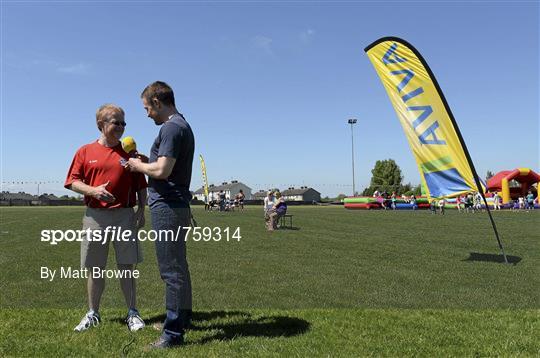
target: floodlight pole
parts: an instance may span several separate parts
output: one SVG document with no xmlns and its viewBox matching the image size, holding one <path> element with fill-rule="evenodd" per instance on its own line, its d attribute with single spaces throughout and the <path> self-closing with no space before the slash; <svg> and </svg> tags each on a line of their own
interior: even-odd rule
<svg viewBox="0 0 540 358">
<path fill-rule="evenodd" d="M 355 178 L 354 159 L 354 145 L 353 126 L 356 122 L 357 124 L 357 119 L 353 118 L 349 119 L 348 118 L 348 122 L 351 126 L 351 143 L 352 163 L 352 176 L 353 188 L 353 192 L 352 196 L 355 196 L 356 193 L 355 188 Z"/>
</svg>

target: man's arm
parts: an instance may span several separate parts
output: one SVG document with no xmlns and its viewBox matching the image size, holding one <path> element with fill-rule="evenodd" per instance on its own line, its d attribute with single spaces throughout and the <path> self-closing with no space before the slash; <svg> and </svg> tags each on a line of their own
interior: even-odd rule
<svg viewBox="0 0 540 358">
<path fill-rule="evenodd" d="M 92 197 L 98 200 L 110 203 L 116 200 L 114 196 L 109 192 L 106 189 L 109 183 L 109 181 L 101 185 L 94 187 L 86 184 L 79 180 L 75 180 L 69 187 L 69 189 L 78 193 L 88 196 Z"/>
<path fill-rule="evenodd" d="M 150 163 L 143 163 L 140 159 L 136 158 L 130 158 L 126 165 L 131 171 L 139 172 L 144 174 L 155 179 L 165 179 L 169 177 L 177 159 L 170 157 L 160 156 L 156 162 Z"/>
</svg>

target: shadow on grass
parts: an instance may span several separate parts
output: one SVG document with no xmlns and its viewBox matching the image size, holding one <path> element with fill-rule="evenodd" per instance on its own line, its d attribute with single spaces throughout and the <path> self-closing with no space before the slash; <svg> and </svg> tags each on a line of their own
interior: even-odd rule
<svg viewBox="0 0 540 358">
<path fill-rule="evenodd" d="M 502 254 L 491 254 L 479 253 L 471 252 L 469 257 L 461 261 L 465 261 L 488 262 L 501 263 L 505 263 L 504 258 Z M 515 256 L 506 255 L 508 260 L 509 264 L 517 265 L 522 259 L 521 257 Z"/>
<path fill-rule="evenodd" d="M 303 334 L 309 330 L 310 326 L 309 322 L 300 318 L 283 316 L 265 316 L 254 318 L 250 313 L 239 311 L 211 311 L 207 312 L 193 312 L 193 321 L 190 330 L 203 331 L 219 331 L 211 335 L 187 344 L 205 344 L 217 340 L 221 341 L 235 339 L 243 337 L 290 337 Z M 150 325 L 154 323 L 163 322 L 165 315 L 159 315 L 148 319 L 146 324 Z M 229 319 L 233 322 L 223 322 L 222 319 Z M 214 320 L 222 320 L 219 322 L 211 322 Z"/>
</svg>

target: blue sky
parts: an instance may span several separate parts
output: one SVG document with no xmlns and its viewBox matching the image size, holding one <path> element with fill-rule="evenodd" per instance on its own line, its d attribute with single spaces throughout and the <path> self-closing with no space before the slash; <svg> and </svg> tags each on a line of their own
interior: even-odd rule
<svg viewBox="0 0 540 358">
<path fill-rule="evenodd" d="M 348 118 L 356 116 L 355 147 L 357 191 L 368 185 L 375 160 L 393 158 L 402 169 L 406 182 L 420 183 L 415 163 L 393 108 L 363 48 L 382 36 L 398 36 L 410 42 L 423 54 L 442 87 L 480 175 L 518 167 L 539 168 L 539 2 L 384 2 L 175 2 L 44 2 L 3 2 L 1 18 L 2 124 L 2 181 L 63 181 L 76 148 L 98 138 L 94 111 L 103 103 L 113 102 L 125 108 L 127 125 L 125 134 L 135 137 L 140 151 L 147 153 L 159 129 L 146 117 L 138 96 L 144 87 L 153 80 L 164 80 L 174 88 L 178 107 L 191 124 L 196 136 L 196 154 L 205 156 L 210 183 L 239 179 L 255 190 L 269 188 L 308 185 L 329 196 L 351 192 L 351 146 Z M 4 184 L 3 190 L 36 192 L 36 184 Z M 193 166 L 192 191 L 202 185 L 198 159 Z M 60 183 L 41 184 L 41 191 L 65 194 Z"/>
</svg>

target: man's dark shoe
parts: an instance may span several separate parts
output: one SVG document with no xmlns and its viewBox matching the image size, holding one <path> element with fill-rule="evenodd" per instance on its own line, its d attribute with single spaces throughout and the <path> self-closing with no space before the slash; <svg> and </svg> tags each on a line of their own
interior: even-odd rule
<svg viewBox="0 0 540 358">
<path fill-rule="evenodd" d="M 171 342 L 160 337 L 157 341 L 150 344 L 150 348 L 153 349 L 162 349 L 171 348 L 183 345 L 184 344 L 183 339 L 181 341 L 177 342 Z"/>
</svg>

